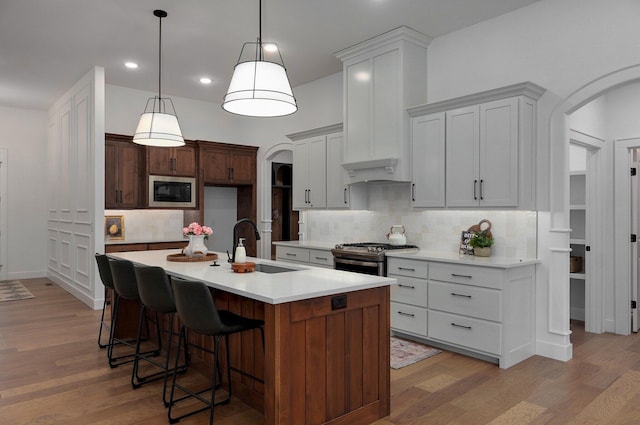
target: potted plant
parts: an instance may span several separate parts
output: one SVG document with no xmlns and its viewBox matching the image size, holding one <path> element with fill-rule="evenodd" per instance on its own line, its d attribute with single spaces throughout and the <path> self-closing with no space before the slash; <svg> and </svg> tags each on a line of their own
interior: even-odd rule
<svg viewBox="0 0 640 425">
<path fill-rule="evenodd" d="M 490 248 L 494 241 L 492 235 L 486 230 L 478 233 L 468 242 L 474 249 L 474 253 L 476 256 L 487 257 L 491 255 L 491 248 Z"/>
</svg>

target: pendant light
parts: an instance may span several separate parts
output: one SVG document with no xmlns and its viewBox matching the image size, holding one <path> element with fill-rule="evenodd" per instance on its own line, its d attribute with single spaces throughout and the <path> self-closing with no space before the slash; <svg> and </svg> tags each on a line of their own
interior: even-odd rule
<svg viewBox="0 0 640 425">
<path fill-rule="evenodd" d="M 154 10 L 153 14 L 159 19 L 158 89 L 158 96 L 148 99 L 145 109 L 141 116 L 133 138 L 133 142 L 142 145 L 162 147 L 172 147 L 183 146 L 185 144 L 175 111 L 172 100 L 161 96 L 161 75 L 162 63 L 161 59 L 162 35 L 162 18 L 167 17 L 167 12 L 163 10 Z"/>
<path fill-rule="evenodd" d="M 258 117 L 273 117 L 289 115 L 297 111 L 297 106 L 280 52 L 275 43 L 262 43 L 262 0 L 259 0 L 259 36 L 256 42 L 247 42 L 243 46 L 230 83 L 229 88 L 222 104 L 223 109 L 234 114 Z"/>
</svg>

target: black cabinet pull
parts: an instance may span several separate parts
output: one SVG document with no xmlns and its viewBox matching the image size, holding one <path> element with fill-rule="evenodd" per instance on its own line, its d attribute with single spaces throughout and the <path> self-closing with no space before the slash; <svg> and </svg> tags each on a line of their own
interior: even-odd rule
<svg viewBox="0 0 640 425">
<path fill-rule="evenodd" d="M 318 256 L 314 257 L 317 260 L 328 261 L 328 258 L 326 257 L 316 257 Z"/>
<path fill-rule="evenodd" d="M 343 196 L 344 200 L 344 204 L 347 204 L 348 203 L 347 198 L 347 188 L 344 188 L 344 192 Z"/>
<path fill-rule="evenodd" d="M 453 322 L 450 324 L 455 327 L 461 328 L 469 330 L 473 329 L 472 328 L 471 326 L 460 325 Z"/>
<path fill-rule="evenodd" d="M 413 268 L 402 267 L 398 267 L 399 270 L 403 270 L 415 272 L 415 269 Z"/>
<path fill-rule="evenodd" d="M 479 199 L 477 197 L 477 185 L 478 181 L 476 180 L 474 180 L 474 190 L 473 188 L 474 196 L 474 200 L 475 200 Z"/>
<path fill-rule="evenodd" d="M 296 257 L 298 255 L 294 253 L 285 253 L 285 255 L 290 256 Z"/>
<path fill-rule="evenodd" d="M 404 288 L 415 289 L 415 286 L 408 285 L 398 284 L 398 286 Z"/>
<path fill-rule="evenodd" d="M 466 275 L 451 273 L 451 276 L 454 277 L 468 278 L 470 279 L 473 277 L 470 275 Z"/>
<path fill-rule="evenodd" d="M 411 193 L 412 200 L 414 203 L 416 199 L 415 198 L 415 184 L 412 184 Z"/>
<path fill-rule="evenodd" d="M 461 294 L 453 292 L 449 293 L 453 296 L 466 298 L 471 299 L 472 297 L 471 295 Z"/>
<path fill-rule="evenodd" d="M 118 201 L 118 192 L 120 191 L 116 190 L 115 191 L 115 201 L 114 201 L 117 205 Z"/>
<path fill-rule="evenodd" d="M 398 314 L 401 315 L 409 317 L 415 317 L 415 314 L 405 313 L 401 311 L 398 311 Z"/>
<path fill-rule="evenodd" d="M 481 200 L 485 199 L 483 197 L 483 188 L 484 182 L 481 178 L 480 183 L 480 198 Z"/>
</svg>

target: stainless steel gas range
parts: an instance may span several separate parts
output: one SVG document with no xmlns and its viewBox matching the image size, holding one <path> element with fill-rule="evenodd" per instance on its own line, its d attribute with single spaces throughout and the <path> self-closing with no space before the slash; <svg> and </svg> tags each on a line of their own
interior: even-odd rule
<svg viewBox="0 0 640 425">
<path fill-rule="evenodd" d="M 331 250 L 334 257 L 334 268 L 338 270 L 342 270 L 382 276 L 386 276 L 387 272 L 386 261 L 386 252 L 393 250 L 395 252 L 416 252 L 420 249 L 414 245 L 393 245 L 384 243 L 368 242 L 362 243 L 352 243 L 338 244 Z"/>
</svg>

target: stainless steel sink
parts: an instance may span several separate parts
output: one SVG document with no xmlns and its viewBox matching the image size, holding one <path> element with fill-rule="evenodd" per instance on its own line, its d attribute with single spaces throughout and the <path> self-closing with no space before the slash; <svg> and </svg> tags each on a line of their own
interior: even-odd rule
<svg viewBox="0 0 640 425">
<path fill-rule="evenodd" d="M 291 268 L 261 263 L 257 263 L 255 267 L 255 271 L 258 272 L 266 273 L 270 274 L 297 271 L 301 269 Z"/>
</svg>

